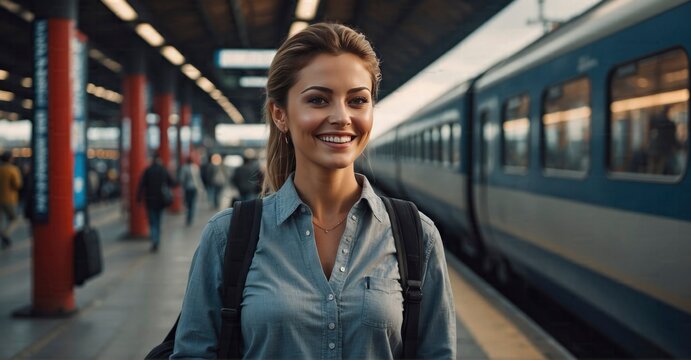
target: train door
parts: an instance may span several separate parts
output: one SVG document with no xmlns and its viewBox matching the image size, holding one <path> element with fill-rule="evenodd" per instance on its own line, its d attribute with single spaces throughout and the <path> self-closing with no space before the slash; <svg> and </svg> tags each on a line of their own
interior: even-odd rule
<svg viewBox="0 0 691 360">
<path fill-rule="evenodd" d="M 494 167 L 494 152 L 493 145 L 495 141 L 496 133 L 496 125 L 491 122 L 491 106 L 482 108 L 479 114 L 479 128 L 476 134 L 476 148 L 479 152 L 475 158 L 477 162 L 474 189 L 474 199 L 478 232 L 483 244 L 491 245 L 491 230 L 489 214 L 489 202 L 488 198 L 489 186 L 489 178 Z"/>
</svg>

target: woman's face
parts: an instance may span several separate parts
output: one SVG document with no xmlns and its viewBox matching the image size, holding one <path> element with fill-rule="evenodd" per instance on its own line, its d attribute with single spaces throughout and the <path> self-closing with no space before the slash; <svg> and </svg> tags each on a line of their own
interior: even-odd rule
<svg viewBox="0 0 691 360">
<path fill-rule="evenodd" d="M 351 166 L 364 149 L 368 141 L 373 122 L 372 79 L 363 62 L 355 55 L 346 53 L 337 56 L 325 54 L 318 55 L 297 74 L 297 82 L 288 90 L 287 109 L 273 108 L 274 121 L 281 131 L 288 130 L 295 148 L 296 162 L 297 167 L 307 170 L 330 169 L 342 169 Z"/>
</svg>

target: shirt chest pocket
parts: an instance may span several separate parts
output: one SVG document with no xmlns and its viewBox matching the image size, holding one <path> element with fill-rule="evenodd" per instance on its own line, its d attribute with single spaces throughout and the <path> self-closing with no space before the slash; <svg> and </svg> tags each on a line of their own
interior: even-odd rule
<svg viewBox="0 0 691 360">
<path fill-rule="evenodd" d="M 363 302 L 363 312 L 362 321 L 364 325 L 380 328 L 400 328 L 402 324 L 403 314 L 403 304 L 402 289 L 398 280 L 385 278 L 371 277 L 365 277 L 365 281 Z"/>
</svg>

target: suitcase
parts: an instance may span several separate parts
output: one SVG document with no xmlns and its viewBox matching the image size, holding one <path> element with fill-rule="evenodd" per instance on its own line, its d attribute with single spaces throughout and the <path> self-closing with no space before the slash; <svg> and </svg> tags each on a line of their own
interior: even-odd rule
<svg viewBox="0 0 691 360">
<path fill-rule="evenodd" d="M 79 286 L 83 285 L 85 281 L 101 273 L 102 271 L 102 256 L 99 235 L 95 229 L 85 226 L 82 230 L 78 231 L 75 236 L 74 247 L 74 276 L 75 284 Z"/>
</svg>

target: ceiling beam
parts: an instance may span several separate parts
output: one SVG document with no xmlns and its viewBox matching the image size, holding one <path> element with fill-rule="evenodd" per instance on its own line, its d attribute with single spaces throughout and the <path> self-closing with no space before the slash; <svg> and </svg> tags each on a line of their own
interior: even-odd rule
<svg viewBox="0 0 691 360">
<path fill-rule="evenodd" d="M 242 11 L 242 7 L 240 3 L 241 0 L 228 0 L 230 5 L 231 10 L 231 14 L 233 17 L 235 26 L 236 26 L 237 35 L 243 48 L 251 48 L 251 44 L 247 30 L 246 20 L 244 16 Z"/>
<path fill-rule="evenodd" d="M 205 29 L 209 34 L 209 35 L 213 40 L 215 44 L 215 47 L 223 47 L 223 41 L 221 37 L 214 27 L 210 19 L 209 13 L 204 5 L 203 1 L 194 1 L 197 10 L 204 24 Z"/>
</svg>

